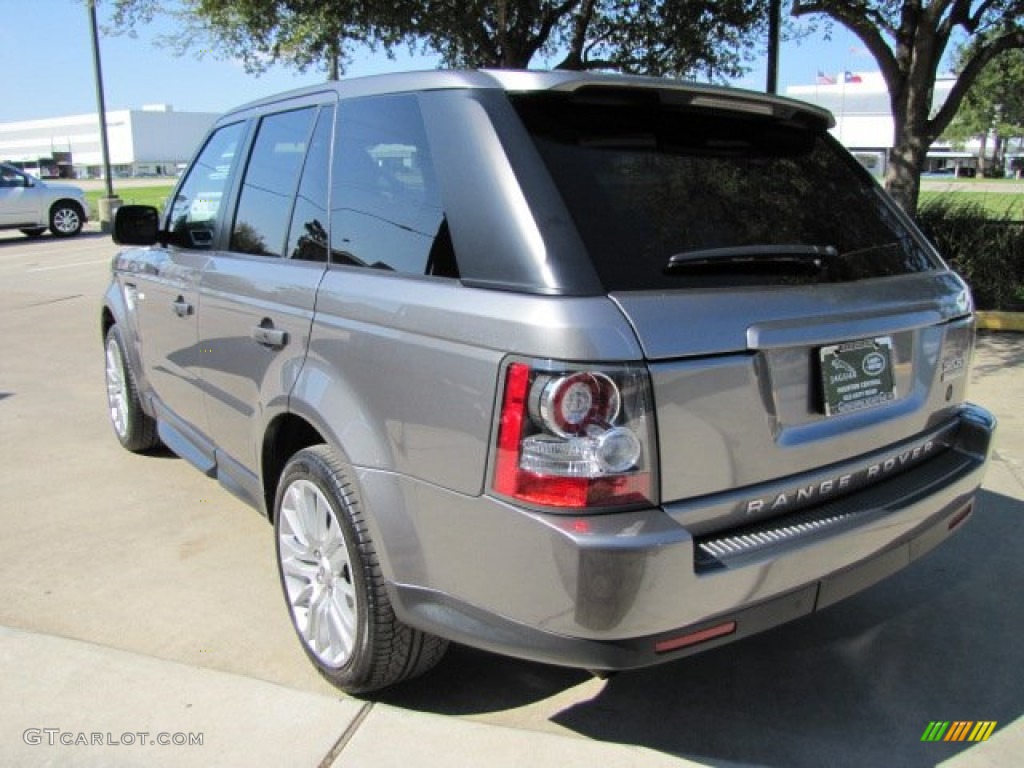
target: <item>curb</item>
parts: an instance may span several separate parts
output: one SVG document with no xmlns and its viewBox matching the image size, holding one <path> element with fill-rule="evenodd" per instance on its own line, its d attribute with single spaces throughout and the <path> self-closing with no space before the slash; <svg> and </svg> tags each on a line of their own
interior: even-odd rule
<svg viewBox="0 0 1024 768">
<path fill-rule="evenodd" d="M 976 311 L 977 328 L 981 330 L 1001 331 L 1024 332 L 1024 312 L 990 311 Z"/>
</svg>

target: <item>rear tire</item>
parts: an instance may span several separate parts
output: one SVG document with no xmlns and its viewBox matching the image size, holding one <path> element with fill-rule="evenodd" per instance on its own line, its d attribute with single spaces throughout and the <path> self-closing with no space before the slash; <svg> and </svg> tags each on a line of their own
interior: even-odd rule
<svg viewBox="0 0 1024 768">
<path fill-rule="evenodd" d="M 143 411 L 134 373 L 128 364 L 123 341 L 119 328 L 115 323 L 107 332 L 105 347 L 106 379 L 110 420 L 116 436 L 123 447 L 131 452 L 143 452 L 156 446 L 159 442 L 155 420 Z"/>
<path fill-rule="evenodd" d="M 424 673 L 440 661 L 449 642 L 414 629 L 400 622 L 394 614 L 361 504 L 348 469 L 327 445 L 318 445 L 298 452 L 289 460 L 282 473 L 275 502 L 275 534 L 278 569 L 291 620 L 307 656 L 326 679 L 350 694 L 380 689 Z"/>
<path fill-rule="evenodd" d="M 68 237 L 76 235 L 81 231 L 84 223 L 84 213 L 77 203 L 70 201 L 60 201 L 51 206 L 50 217 L 50 230 L 53 235 L 59 237 Z"/>
</svg>

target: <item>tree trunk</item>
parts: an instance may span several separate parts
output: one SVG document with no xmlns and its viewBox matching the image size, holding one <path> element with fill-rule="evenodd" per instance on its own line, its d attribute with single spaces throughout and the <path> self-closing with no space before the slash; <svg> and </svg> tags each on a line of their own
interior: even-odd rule
<svg viewBox="0 0 1024 768">
<path fill-rule="evenodd" d="M 905 212 L 912 216 L 916 213 L 920 189 L 920 173 L 926 159 L 928 145 L 915 138 L 906 136 L 897 136 L 896 143 L 891 152 L 885 176 L 885 185 L 887 190 Z"/>
<path fill-rule="evenodd" d="M 986 165 L 987 142 L 988 136 L 987 132 L 981 135 L 977 159 L 977 174 L 980 176 L 984 176 Z"/>
</svg>

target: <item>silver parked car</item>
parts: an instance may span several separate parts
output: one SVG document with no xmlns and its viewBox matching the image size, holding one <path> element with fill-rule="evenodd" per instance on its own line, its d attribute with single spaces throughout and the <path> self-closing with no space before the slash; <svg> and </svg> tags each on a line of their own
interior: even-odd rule
<svg viewBox="0 0 1024 768">
<path fill-rule="evenodd" d="M 0 163 L 0 229 L 19 229 L 23 234 L 33 237 L 42 235 L 48 228 L 54 236 L 63 237 L 77 235 L 87 221 L 88 207 L 84 193 L 80 188 L 66 184 L 46 182 L 29 175 L 10 165 Z"/>
<path fill-rule="evenodd" d="M 519 657 L 597 670 L 619 670 L 677 659 L 826 607 L 902 568 L 947 538 L 972 513 L 995 426 L 989 413 L 964 401 L 974 324 L 970 292 L 864 170 L 829 136 L 830 114 L 794 101 L 652 79 L 534 72 L 431 72 L 358 79 L 311 88 L 240 107 L 218 121 L 171 196 L 166 213 L 131 205 L 118 210 L 114 236 L 121 245 L 102 311 L 110 416 L 118 439 L 128 450 L 143 451 L 160 441 L 268 516 L 274 526 L 281 583 L 294 627 L 309 658 L 330 681 L 355 693 L 387 686 L 431 668 L 452 640 Z"/>
</svg>

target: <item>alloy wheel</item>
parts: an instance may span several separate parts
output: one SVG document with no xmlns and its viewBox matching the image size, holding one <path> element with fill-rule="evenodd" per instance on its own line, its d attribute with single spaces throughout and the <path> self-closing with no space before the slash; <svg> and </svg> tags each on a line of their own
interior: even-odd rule
<svg viewBox="0 0 1024 768">
<path fill-rule="evenodd" d="M 352 656 L 357 634 L 358 607 L 352 566 L 344 536 L 333 508 L 318 486 L 306 479 L 297 479 L 288 486 L 283 496 L 280 511 L 278 550 L 287 600 L 299 633 L 310 651 L 327 667 L 342 667 Z"/>
</svg>

